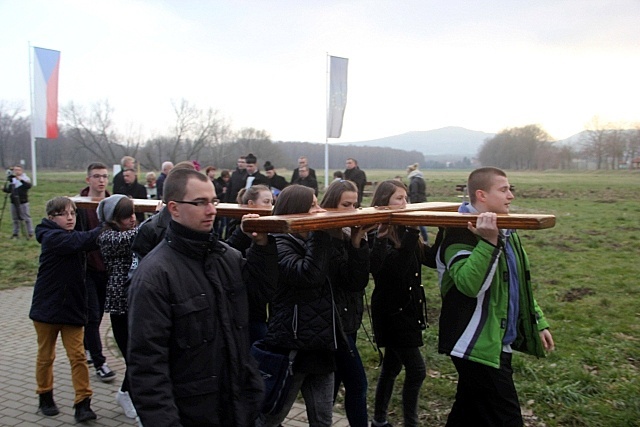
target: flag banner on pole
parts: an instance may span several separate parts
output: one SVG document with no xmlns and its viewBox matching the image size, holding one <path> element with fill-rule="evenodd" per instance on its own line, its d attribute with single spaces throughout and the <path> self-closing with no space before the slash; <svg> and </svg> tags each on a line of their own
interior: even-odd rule
<svg viewBox="0 0 640 427">
<path fill-rule="evenodd" d="M 34 59 L 33 108 L 33 138 L 58 138 L 58 127 L 57 123 L 58 107 L 58 82 L 60 58 L 60 51 L 34 47 Z"/>
<path fill-rule="evenodd" d="M 327 122 L 327 138 L 339 138 L 341 135 L 343 120 L 347 99 L 347 81 L 348 59 L 339 57 L 330 56 L 330 68 L 329 107 Z"/>
</svg>

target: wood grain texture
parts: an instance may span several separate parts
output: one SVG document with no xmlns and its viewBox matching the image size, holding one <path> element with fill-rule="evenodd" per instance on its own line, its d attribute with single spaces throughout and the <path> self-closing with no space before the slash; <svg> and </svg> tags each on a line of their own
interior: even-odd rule
<svg viewBox="0 0 640 427">
<path fill-rule="evenodd" d="M 390 222 L 391 214 L 400 210 L 392 207 L 369 207 L 346 212 L 333 209 L 329 209 L 325 212 L 301 214 L 270 216 L 243 220 L 243 228 L 246 232 L 295 233 L 318 230 L 334 229 L 351 226 L 364 226 Z M 456 211 L 460 203 L 440 202 L 426 202 L 417 204 L 410 204 L 403 211 L 425 210 L 440 211 Z"/>
<path fill-rule="evenodd" d="M 262 208 L 253 208 L 246 205 L 241 205 L 226 203 L 221 203 L 216 206 L 217 216 L 241 219 L 243 215 L 250 213 L 256 213 L 260 215 L 271 215 L 271 210 Z M 158 204 L 158 200 L 148 199 L 132 199 L 134 203 L 135 212 L 155 212 L 156 208 Z M 77 208 L 92 209 L 96 209 L 99 203 L 102 198 L 96 198 L 76 196 L 71 198 L 76 204 Z"/>
<path fill-rule="evenodd" d="M 396 212 L 391 215 L 390 223 L 395 225 L 428 226 L 448 227 L 457 228 L 466 228 L 470 220 L 474 225 L 478 215 L 472 214 L 462 214 L 455 212 L 441 212 L 416 211 L 412 212 Z M 499 214 L 497 217 L 497 224 L 499 228 L 514 229 L 537 230 L 551 228 L 555 226 L 555 216 L 551 215 L 535 214 Z"/>
</svg>

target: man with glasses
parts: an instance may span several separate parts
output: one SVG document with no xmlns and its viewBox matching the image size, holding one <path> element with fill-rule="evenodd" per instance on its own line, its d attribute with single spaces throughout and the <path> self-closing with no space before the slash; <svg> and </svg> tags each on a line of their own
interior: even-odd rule
<svg viewBox="0 0 640 427">
<path fill-rule="evenodd" d="M 88 296 L 88 320 L 84 332 L 84 344 L 87 355 L 87 362 L 93 364 L 96 370 L 96 374 L 102 382 L 112 382 L 117 375 L 107 366 L 106 358 L 103 354 L 100 333 L 100 326 L 104 311 L 106 296 L 106 290 L 108 279 L 108 275 L 99 249 L 87 252 L 87 263 L 85 282 Z M 106 165 L 95 161 L 87 167 L 87 175 L 84 179 L 88 185 L 80 191 L 80 196 L 104 199 L 110 196 L 107 187 L 109 180 L 108 169 Z M 81 231 L 90 231 L 100 224 L 95 209 L 78 209 L 75 229 Z"/>
<path fill-rule="evenodd" d="M 244 259 L 240 252 L 221 242 L 212 230 L 218 201 L 213 184 L 205 175 L 190 169 L 174 169 L 165 180 L 164 197 L 171 218 L 165 239 L 141 261 L 133 277 L 129 293 L 129 322 L 130 334 L 128 368 L 131 380 L 132 397 L 142 425 L 173 425 L 250 426 L 258 416 L 262 398 L 262 380 L 249 351 L 247 287 L 253 285 L 269 296 L 277 284 L 277 252 L 274 238 L 264 233 L 252 233 L 253 242 Z"/>
</svg>

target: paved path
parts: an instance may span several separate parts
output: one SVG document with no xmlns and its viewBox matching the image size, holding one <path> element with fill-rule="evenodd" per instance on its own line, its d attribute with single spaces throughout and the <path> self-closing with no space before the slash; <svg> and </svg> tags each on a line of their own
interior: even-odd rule
<svg viewBox="0 0 640 427">
<path fill-rule="evenodd" d="M 73 415 L 73 389 L 68 361 L 60 337 L 56 350 L 56 359 L 54 365 L 54 398 L 61 413 L 54 417 L 46 417 L 36 414 L 38 403 L 34 373 L 37 348 L 35 331 L 32 323 L 28 316 L 32 295 L 32 287 L 22 287 L 10 290 L 0 291 L 0 426 L 71 426 L 76 425 Z M 102 383 L 94 374 L 94 370 L 90 368 L 91 384 L 93 390 L 92 407 L 98 416 L 98 420 L 85 423 L 84 425 L 117 427 L 136 425 L 135 421 L 125 417 L 115 399 L 124 370 L 124 361 L 106 347 L 115 348 L 111 343 L 115 343 L 111 335 L 109 319 L 106 315 L 102 323 L 103 343 L 109 366 L 119 375 L 111 384 Z M 300 427 L 308 425 L 304 405 L 296 403 L 283 424 L 287 426 Z M 334 426 L 341 427 L 348 426 L 346 418 L 338 414 L 334 414 Z"/>
</svg>

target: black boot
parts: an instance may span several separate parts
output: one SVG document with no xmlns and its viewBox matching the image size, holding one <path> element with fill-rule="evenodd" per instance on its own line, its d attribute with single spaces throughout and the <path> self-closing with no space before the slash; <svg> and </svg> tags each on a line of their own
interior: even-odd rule
<svg viewBox="0 0 640 427">
<path fill-rule="evenodd" d="M 43 415 L 48 416 L 54 416 L 59 414 L 59 411 L 53 399 L 53 394 L 52 390 L 44 393 L 39 394 L 39 411 L 41 411 Z"/>
<path fill-rule="evenodd" d="M 74 418 L 78 422 L 83 422 L 89 420 L 93 420 L 97 418 L 96 414 L 92 411 L 90 407 L 90 403 L 91 399 L 86 397 L 85 399 L 75 405 L 74 404 L 75 412 Z"/>
</svg>

